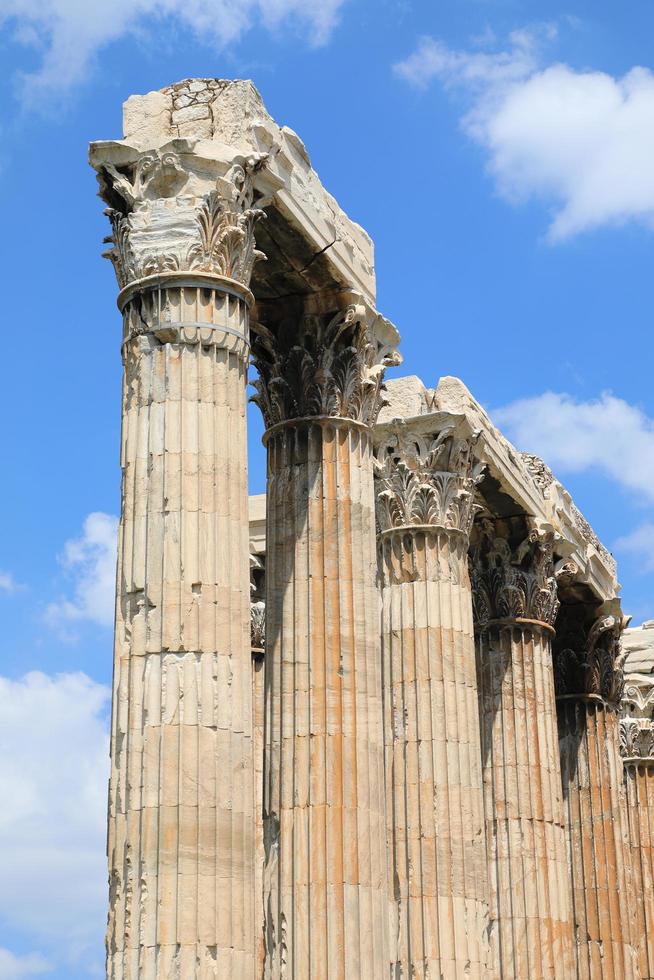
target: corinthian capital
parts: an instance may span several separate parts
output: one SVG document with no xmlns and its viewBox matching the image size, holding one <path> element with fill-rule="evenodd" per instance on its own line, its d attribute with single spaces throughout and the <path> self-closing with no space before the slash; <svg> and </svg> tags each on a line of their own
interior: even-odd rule
<svg viewBox="0 0 654 980">
<path fill-rule="evenodd" d="M 193 152 L 194 143 L 184 140 L 174 140 L 161 148 L 142 152 L 114 143 L 94 145 L 91 161 L 97 171 L 100 195 L 108 206 L 105 212 L 111 221 L 112 233 L 105 241 L 112 246 L 104 255 L 112 261 L 121 290 L 134 281 L 159 273 L 191 272 L 228 278 L 248 286 L 255 260 L 263 256 L 255 246 L 254 227 L 264 212 L 255 206 L 253 176 L 267 161 L 264 155 L 237 156 L 229 163 L 203 159 Z"/>
<path fill-rule="evenodd" d="M 395 346 L 399 338 L 392 324 L 358 298 L 348 293 L 350 300 L 327 314 L 302 311 L 286 318 L 269 327 L 261 323 L 253 324 L 252 356 L 260 377 L 253 383 L 257 393 L 252 400 L 259 405 L 267 428 L 295 419 L 315 417 L 348 419 L 370 426 L 376 419 L 382 404 L 383 377 L 387 366 L 400 363 Z"/>
<path fill-rule="evenodd" d="M 554 572 L 554 558 L 555 532 L 547 527 L 531 527 L 527 535 L 515 545 L 500 532 L 499 523 L 484 519 L 480 524 L 480 534 L 471 556 L 471 578 L 476 626 L 482 629 L 494 620 L 533 620 L 552 627 L 558 611 L 557 584 Z"/>
<path fill-rule="evenodd" d="M 638 762 L 643 761 L 654 763 L 654 723 L 651 718 L 628 718 L 620 719 L 620 752 L 624 759 Z"/>
<path fill-rule="evenodd" d="M 649 663 L 641 663 L 637 665 L 637 671 L 633 672 L 633 652 L 631 657 L 626 642 L 622 650 L 627 657 L 627 671 L 620 704 L 621 724 L 621 752 L 624 758 L 654 762 L 654 677 Z M 634 630 L 630 633 L 637 634 L 642 631 Z"/>
<path fill-rule="evenodd" d="M 475 514 L 474 491 L 483 476 L 483 465 L 475 455 L 474 450 L 479 434 L 463 433 L 455 422 L 445 424 L 438 430 L 423 434 L 410 424 L 398 421 L 391 425 L 392 431 L 378 447 L 375 474 L 378 523 L 382 531 L 428 525 L 469 534 Z"/>
<path fill-rule="evenodd" d="M 575 617 L 563 608 L 561 625 L 557 629 L 557 640 L 553 651 L 554 674 L 557 697 L 573 697 L 578 696 L 599 698 L 616 708 L 623 694 L 625 653 L 620 649 L 620 638 L 629 621 L 621 612 L 618 600 L 611 600 L 595 610 L 592 618 Z"/>
</svg>

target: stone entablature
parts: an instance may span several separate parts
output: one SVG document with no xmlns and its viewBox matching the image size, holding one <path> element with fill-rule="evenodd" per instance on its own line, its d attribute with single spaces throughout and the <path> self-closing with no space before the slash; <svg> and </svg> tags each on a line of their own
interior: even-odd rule
<svg viewBox="0 0 654 980">
<path fill-rule="evenodd" d="M 309 293 L 325 287 L 355 289 L 371 307 L 375 301 L 374 247 L 368 234 L 347 216 L 323 186 L 299 137 L 288 127 L 275 124 L 251 80 L 188 79 L 159 91 L 130 97 L 123 108 L 123 140 L 95 142 L 91 147 L 91 164 L 108 163 L 119 169 L 151 156 L 163 160 L 173 156 L 201 161 L 210 174 L 218 168 L 223 177 L 237 159 L 261 161 L 264 157 L 267 165 L 257 170 L 253 189 L 271 218 L 262 249 L 270 260 L 266 270 L 259 269 L 256 297 Z M 283 256 L 275 256 L 277 236 L 283 238 Z M 176 170 L 171 157 L 168 168 L 173 188 Z"/>
<path fill-rule="evenodd" d="M 530 515 L 538 522 L 548 524 L 558 534 L 557 553 L 561 558 L 571 559 L 576 565 L 576 580 L 586 584 L 595 596 L 602 601 L 613 598 L 619 590 L 616 574 L 616 563 L 574 504 L 568 492 L 539 459 L 531 454 L 518 452 L 494 425 L 486 412 L 460 379 L 452 377 L 442 377 L 434 390 L 427 389 L 420 383 L 425 404 L 433 410 L 448 411 L 465 415 L 472 427 L 481 430 L 484 436 L 484 460 L 493 479 L 497 481 L 499 491 L 506 494 L 526 514 Z"/>
<path fill-rule="evenodd" d="M 554 552 L 556 576 L 566 575 L 575 582 L 586 586 L 597 604 L 614 599 L 619 590 L 614 560 L 601 544 L 560 483 L 553 478 L 546 488 L 534 478 L 533 468 L 496 428 L 485 411 L 458 378 L 442 378 L 435 389 L 428 389 L 418 377 L 411 376 L 386 381 L 384 395 L 386 404 L 382 406 L 375 428 L 375 445 L 396 437 L 401 428 L 426 440 L 431 432 L 449 425 L 463 427 L 478 440 L 477 455 L 492 483 L 494 495 L 510 505 L 511 513 L 526 515 L 535 527 L 551 530 L 555 538 Z M 420 452 L 428 451 L 425 443 Z"/>
</svg>

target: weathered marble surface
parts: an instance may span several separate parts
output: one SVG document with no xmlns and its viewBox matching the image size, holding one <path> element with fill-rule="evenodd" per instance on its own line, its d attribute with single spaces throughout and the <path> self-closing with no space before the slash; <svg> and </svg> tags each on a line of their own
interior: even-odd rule
<svg viewBox="0 0 654 980">
<path fill-rule="evenodd" d="M 260 95 L 251 81 L 212 79 L 186 79 L 157 92 L 133 96 L 125 102 L 123 119 L 124 139 L 91 144 L 91 162 L 97 169 L 108 164 L 121 169 L 149 156 L 163 159 L 172 155 L 196 162 L 196 179 L 212 181 L 214 173 L 223 176 L 236 160 L 265 161 L 265 167 L 258 168 L 253 188 L 268 216 L 265 229 L 261 229 L 259 246 L 266 254 L 269 262 L 258 269 L 252 287 L 258 298 L 315 291 L 326 287 L 355 289 L 370 305 L 375 303 L 375 285 L 373 243 L 364 230 L 347 216 L 323 186 L 312 166 L 302 140 L 288 126 L 278 126 L 267 112 Z M 174 235 L 184 234 L 184 221 L 177 217 Z M 186 186 L 175 188 L 179 201 L 188 194 Z"/>
<path fill-rule="evenodd" d="M 434 480 L 419 467 L 418 479 L 407 470 L 401 497 L 410 503 L 393 511 L 400 523 L 414 526 L 380 538 L 380 578 L 382 584 L 387 812 L 389 839 L 392 964 L 419 977 L 427 968 L 456 976 L 459 955 L 468 958 L 473 976 L 480 967 L 484 936 L 485 905 L 489 903 L 492 919 L 489 976 L 568 977 L 576 971 L 572 929 L 568 816 L 563 800 L 551 644 L 560 593 L 569 602 L 581 595 L 596 604 L 616 597 L 615 564 L 553 476 L 509 445 L 459 379 L 444 379 L 431 391 L 416 377 L 389 379 L 375 430 L 375 443 L 380 447 L 393 432 L 419 455 L 431 432 L 463 428 L 476 439 L 486 477 L 475 491 L 475 507 L 489 518 L 495 511 L 515 515 L 499 535 L 510 534 L 512 544 L 502 561 L 508 561 L 505 586 L 521 585 L 515 571 L 527 559 L 529 528 L 541 528 L 552 544 L 547 568 L 527 574 L 521 586 L 527 606 L 514 609 L 503 624 L 480 625 L 477 676 L 465 672 L 465 601 L 459 618 L 445 596 L 443 575 L 455 567 L 448 535 L 415 525 L 420 511 L 428 526 L 438 509 L 433 502 Z M 439 766 L 434 792 L 450 787 L 465 814 L 460 845 L 475 825 L 474 794 L 464 797 L 475 780 L 475 754 L 484 770 L 489 889 L 483 903 L 471 850 L 465 859 L 465 911 L 455 912 L 457 868 L 453 855 L 429 872 L 430 827 L 439 827 L 432 840 L 451 840 L 452 808 L 438 820 L 424 801 L 430 800 L 428 758 L 439 758 L 438 726 L 429 730 L 429 715 L 419 706 L 438 702 L 439 663 L 446 665 L 451 642 L 458 652 L 442 693 L 452 697 L 458 675 L 470 693 L 480 686 L 482 750 L 468 740 L 464 700 L 457 699 L 457 712 L 447 711 L 447 765 Z M 615 804 L 620 794 L 616 726 L 594 730 L 589 724 L 587 734 L 612 763 L 598 782 L 600 792 Z M 601 925 L 621 922 L 615 911 L 624 878 L 609 875 L 594 892 Z M 604 962 L 630 964 L 623 936 L 614 929 L 614 952 Z M 613 829 L 614 870 L 618 870 L 621 826 L 614 827 L 608 810 L 607 826 Z M 466 762 L 454 760 L 454 747 L 468 745 Z M 571 769 L 567 774 L 581 795 L 585 785 Z M 441 895 L 438 888 L 451 872 L 453 885 Z M 468 573 L 459 567 L 460 583 Z"/>
<path fill-rule="evenodd" d="M 392 887 L 391 906 L 391 976 L 486 978 L 488 967 L 488 874 L 483 805 L 479 714 L 471 594 L 467 555 L 473 518 L 475 485 L 482 471 L 475 455 L 478 441 L 463 420 L 432 413 L 417 425 L 391 423 L 376 426 L 376 483 L 382 601 L 382 641 L 388 847 Z"/>
<path fill-rule="evenodd" d="M 460 380 L 446 376 L 431 390 L 414 376 L 383 383 L 385 369 L 399 364 L 397 330 L 376 309 L 372 242 L 325 190 L 298 135 L 272 121 L 251 81 L 188 79 L 125 103 L 123 139 L 93 143 L 90 154 L 111 226 L 108 252 L 118 279 L 124 365 L 122 467 L 108 850 L 111 881 L 107 969 L 110 978 L 336 980 L 386 976 L 443 977 L 654 977 L 654 854 L 651 829 L 654 824 L 654 625 L 623 633 L 614 561 L 544 462 L 511 446 Z M 267 424 L 268 492 L 247 502 L 246 374 L 251 351 L 258 370 L 255 398 Z M 588 634 L 567 640 L 583 610 Z M 617 709 L 627 655 L 619 740 Z"/>
<path fill-rule="evenodd" d="M 303 344 L 311 345 L 322 308 L 353 309 L 366 330 L 360 385 L 364 401 L 377 398 L 381 375 L 368 356 L 370 341 L 378 346 L 380 368 L 397 333 L 375 310 L 372 242 L 324 189 L 298 136 L 273 122 L 251 82 L 188 78 L 159 92 L 129 98 L 124 111 L 124 139 L 92 143 L 90 155 L 111 227 L 107 253 L 116 271 L 123 324 L 123 489 L 120 527 L 109 837 L 111 887 L 107 969 L 109 977 L 250 978 L 264 968 L 263 675 L 261 658 L 265 627 L 262 575 L 266 548 L 248 547 L 245 393 L 251 322 L 262 352 L 269 349 L 270 323 L 303 307 Z M 383 779 L 358 764 L 362 743 L 345 732 L 344 773 L 355 759 L 359 774 L 343 814 L 346 823 L 369 796 L 369 831 L 361 830 L 360 876 L 347 887 L 344 875 L 329 864 L 330 879 L 343 899 L 330 925 L 361 901 L 361 910 L 373 901 L 378 927 L 364 949 L 370 914 L 360 913 L 362 971 L 385 964 L 385 859 L 382 845 Z M 357 715 L 370 725 L 376 696 L 365 671 L 379 668 L 374 632 L 367 634 L 369 669 L 356 662 Z M 268 958 L 285 971 L 284 925 Z M 338 938 L 322 929 L 337 977 Z M 363 486 L 354 475 L 352 506 L 356 517 Z M 374 578 L 363 585 L 365 604 L 374 602 Z M 346 556 L 358 546 L 346 537 L 335 552 Z M 296 914 L 305 932 L 310 923 L 298 904 Z M 362 439 L 363 467 L 373 477 Z M 293 374 L 291 363 L 280 377 L 285 383 Z M 293 914 L 284 893 L 282 915 Z M 373 864 L 365 847 L 379 851 Z M 295 975 L 306 975 L 302 960 Z"/>
<path fill-rule="evenodd" d="M 630 914 L 631 859 L 625 815 L 618 710 L 623 687 L 623 659 L 619 640 L 628 621 L 622 614 L 618 599 L 599 604 L 565 602 L 558 617 L 554 653 L 555 679 L 568 851 L 575 928 L 577 975 L 582 978 L 638 977 Z"/>
<path fill-rule="evenodd" d="M 649 620 L 640 627 L 626 630 L 622 638 L 622 648 L 625 655 L 625 684 L 621 704 L 621 749 L 623 758 L 626 799 L 625 809 L 632 866 L 632 893 L 633 941 L 638 957 L 639 977 L 649 980 L 654 977 L 654 620 Z"/>
<path fill-rule="evenodd" d="M 595 595 L 603 600 L 613 598 L 618 590 L 615 561 L 575 505 L 570 495 L 539 458 L 528 453 L 519 453 L 493 424 L 485 410 L 474 398 L 460 379 L 451 377 L 442 377 L 435 389 L 427 392 L 428 403 L 434 408 L 464 415 L 474 429 L 479 429 L 484 433 L 485 457 L 490 474 L 497 480 L 500 490 L 504 492 L 527 514 L 544 523 L 548 523 L 559 536 L 558 554 L 575 562 L 577 581 L 586 583 Z"/>
<path fill-rule="evenodd" d="M 342 980 L 385 976 L 388 971 L 388 891 L 385 824 L 380 642 L 376 575 L 371 426 L 378 415 L 383 368 L 395 359 L 391 326 L 361 302 L 320 311 L 310 305 L 280 323 L 269 320 L 252 348 L 259 373 L 256 399 L 264 414 L 268 463 L 266 530 L 266 722 L 264 740 L 264 840 L 265 978 L 311 978 Z"/>
</svg>

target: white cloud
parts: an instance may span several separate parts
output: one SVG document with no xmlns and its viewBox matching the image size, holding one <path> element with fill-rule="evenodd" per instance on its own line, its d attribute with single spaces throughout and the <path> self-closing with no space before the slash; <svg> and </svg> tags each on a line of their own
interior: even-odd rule
<svg viewBox="0 0 654 980">
<path fill-rule="evenodd" d="M 20 956 L 13 954 L 10 950 L 0 947 L 0 980 L 21 980 L 25 978 L 43 974 L 51 970 L 51 966 L 44 957 L 37 953 L 32 953 Z"/>
<path fill-rule="evenodd" d="M 118 522 L 117 517 L 99 512 L 88 514 L 84 522 L 82 537 L 66 541 L 60 560 L 73 585 L 73 597 L 50 603 L 46 609 L 46 619 L 54 627 L 66 622 L 88 620 L 103 626 L 112 626 L 114 617 L 117 530 Z"/>
<path fill-rule="evenodd" d="M 480 90 L 489 86 L 503 88 L 513 82 L 521 81 L 535 71 L 537 64 L 537 47 L 540 34 L 544 31 L 550 36 L 555 30 L 554 26 L 548 25 L 539 31 L 515 31 L 510 36 L 511 47 L 507 51 L 495 53 L 480 51 L 464 52 L 454 51 L 438 40 L 428 36 L 421 38 L 415 51 L 404 61 L 395 66 L 396 73 L 416 86 L 424 87 L 435 78 L 448 87 L 464 85 Z M 476 39 L 477 45 L 481 47 L 495 43 L 495 36 L 490 33 Z"/>
<path fill-rule="evenodd" d="M 646 522 L 630 533 L 618 539 L 615 543 L 615 549 L 620 552 L 631 555 L 640 560 L 642 571 L 647 572 L 654 571 L 654 522 Z"/>
<path fill-rule="evenodd" d="M 0 571 L 0 591 L 3 591 L 9 594 L 13 594 L 24 589 L 25 587 L 17 582 L 11 573 L 3 571 Z M 2 980 L 2 976 L 0 973 L 0 980 Z"/>
<path fill-rule="evenodd" d="M 43 974 L 50 971 L 51 967 L 47 960 L 40 954 L 34 953 L 19 956 L 14 954 L 8 949 L 0 948 L 0 980 L 20 980 L 24 978 Z"/>
<path fill-rule="evenodd" d="M 520 400 L 492 412 L 493 420 L 520 449 L 540 455 L 554 471 L 574 473 L 595 469 L 630 491 L 635 491 L 643 501 L 654 503 L 654 421 L 639 408 L 609 393 L 604 393 L 597 400 L 579 401 L 566 394 L 548 392 L 536 397 Z"/>
<path fill-rule="evenodd" d="M 104 850 L 108 764 L 107 706 L 111 692 L 82 673 L 53 676 L 32 672 L 17 680 L 0 677 L 0 852 L 0 919 L 5 934 L 12 928 L 46 946 L 49 959 L 57 958 L 84 969 L 101 961 L 106 899 L 106 872 Z M 45 969 L 47 963 L 38 956 L 19 958 L 4 950 L 0 957 L 0 978 L 29 976 Z"/>
<path fill-rule="evenodd" d="M 637 66 L 619 78 L 600 71 L 579 71 L 560 63 L 543 65 L 542 44 L 555 38 L 556 30 L 551 24 L 535 30 L 513 32 L 505 51 L 454 51 L 434 38 L 423 38 L 414 53 L 395 67 L 397 73 L 415 86 L 424 86 L 436 79 L 446 88 L 463 90 L 467 108 L 462 120 L 464 130 L 488 152 L 488 166 L 500 194 L 515 204 L 535 197 L 553 206 L 553 218 L 548 235 L 553 242 L 590 229 L 634 220 L 654 228 L 654 72 Z"/>
<path fill-rule="evenodd" d="M 94 54 L 111 42 L 131 33 L 146 33 L 165 19 L 173 19 L 197 39 L 220 48 L 237 41 L 248 29 L 259 24 L 273 32 L 286 25 L 297 33 L 305 34 L 312 45 L 324 44 L 331 33 L 344 0 L 209 0 L 114 0 L 110 3 L 75 0 L 0 0 L 0 26 L 4 23 L 12 28 L 15 41 L 42 51 L 42 64 L 36 73 L 24 76 L 26 98 L 46 98 L 51 92 L 69 88 L 83 80 Z"/>
</svg>

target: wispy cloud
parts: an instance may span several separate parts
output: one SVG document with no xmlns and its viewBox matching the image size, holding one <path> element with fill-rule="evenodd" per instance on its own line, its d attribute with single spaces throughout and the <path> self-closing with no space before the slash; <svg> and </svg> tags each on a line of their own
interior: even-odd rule
<svg viewBox="0 0 654 980">
<path fill-rule="evenodd" d="M 197 0 L 114 0 L 110 3 L 100 2 L 81 3 L 77 0 L 4 0 L 0 5 L 0 25 L 10 29 L 14 42 L 42 51 L 41 67 L 35 72 L 23 75 L 23 95 L 28 100 L 49 99 L 53 93 L 68 89 L 83 81 L 94 55 L 108 44 L 130 33 L 151 34 L 166 19 L 172 19 L 195 39 L 219 48 L 237 41 L 252 27 L 259 25 L 273 32 L 284 28 L 307 40 L 309 44 L 320 45 L 327 41 L 336 23 L 343 0 Z"/>
<path fill-rule="evenodd" d="M 40 953 L 31 953 L 23 955 L 16 955 L 6 948 L 0 947 L 0 980 L 22 980 L 49 972 L 52 968 L 46 959 Z"/>
<path fill-rule="evenodd" d="M 620 78 L 600 71 L 576 70 L 565 64 L 548 62 L 544 54 L 557 35 L 556 25 L 548 24 L 512 33 L 503 49 L 496 50 L 492 35 L 483 40 L 491 49 L 453 50 L 436 38 L 422 37 L 413 53 L 394 67 L 397 75 L 415 86 L 425 87 L 435 80 L 448 90 L 457 90 L 463 97 L 462 125 L 465 132 L 487 151 L 489 171 L 500 194 L 513 203 L 541 198 L 554 209 L 548 236 L 553 243 L 598 226 L 618 224 L 633 220 L 654 228 L 654 73 L 645 67 L 635 67 Z"/>
<path fill-rule="evenodd" d="M 0 592 L 4 592 L 10 594 L 14 594 L 25 589 L 25 586 L 17 582 L 12 574 L 8 572 L 0 570 Z M 0 980 L 2 980 L 2 976 L 0 973 Z"/>
<path fill-rule="evenodd" d="M 579 401 L 567 394 L 549 392 L 535 397 L 519 400 L 491 412 L 494 421 L 519 448 L 539 455 L 559 475 L 596 472 L 611 480 L 615 486 L 634 495 L 636 502 L 648 509 L 648 520 L 614 541 L 605 542 L 620 555 L 636 557 L 643 573 L 654 573 L 654 421 L 638 407 L 607 392 L 595 400 Z M 652 608 L 643 608 L 642 616 L 652 616 Z"/>
<path fill-rule="evenodd" d="M 46 620 L 52 627 L 61 627 L 77 621 L 87 620 L 102 626 L 112 626 L 114 614 L 117 527 L 117 517 L 100 512 L 88 514 L 84 522 L 82 536 L 66 541 L 60 561 L 72 584 L 72 595 L 49 603 L 46 609 Z"/>
<path fill-rule="evenodd" d="M 654 572 L 654 522 L 646 522 L 635 529 L 630 533 L 619 538 L 615 543 L 615 548 L 618 552 L 635 557 L 639 561 L 642 572 Z M 654 609 L 650 608 L 649 613 L 653 613 Z"/>
<path fill-rule="evenodd" d="M 9 928 L 18 931 L 44 950 L 49 959 L 76 965 L 74 975 L 86 975 L 86 967 L 98 966 L 105 915 L 106 872 L 104 850 L 108 764 L 107 709 L 111 691 L 81 673 L 52 676 L 33 671 L 18 680 L 0 677 L 0 799 L 0 916 L 5 927 L 5 944 Z M 30 976 L 45 972 L 48 963 L 39 955 L 19 957 L 5 949 L 0 952 L 0 980 Z"/>
</svg>

